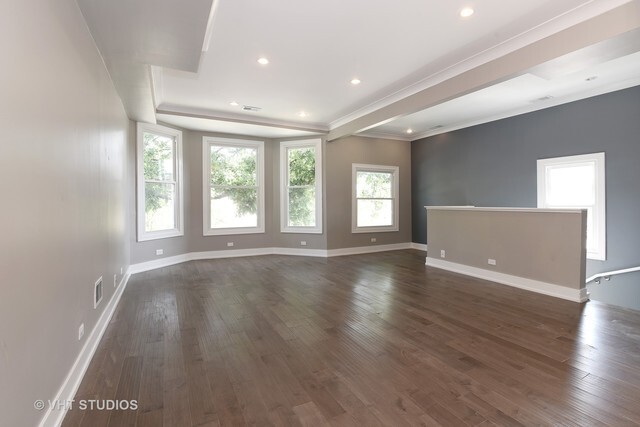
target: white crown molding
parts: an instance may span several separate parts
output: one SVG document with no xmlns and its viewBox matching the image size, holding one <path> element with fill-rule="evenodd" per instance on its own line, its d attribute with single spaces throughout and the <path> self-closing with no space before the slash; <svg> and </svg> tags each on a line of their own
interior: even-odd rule
<svg viewBox="0 0 640 427">
<path fill-rule="evenodd" d="M 374 102 L 364 106 L 352 112 L 329 123 L 329 130 L 337 128 L 380 109 L 452 78 L 456 76 L 499 58 L 540 40 L 630 2 L 636 0 L 593 0 L 587 3 L 541 24 L 533 28 L 448 67 L 424 77 L 417 81 Z"/>
<path fill-rule="evenodd" d="M 588 300 L 588 294 L 585 285 L 580 289 L 574 289 L 558 285 L 488 270 L 434 258 L 426 257 L 425 265 L 490 281 L 534 292 L 567 300 L 581 303 Z"/>
<path fill-rule="evenodd" d="M 71 402 L 74 398 L 93 356 L 112 317 L 129 280 L 131 274 L 128 269 L 126 273 L 122 278 L 110 300 L 87 339 L 73 365 L 54 399 L 46 402 L 45 406 L 47 410 L 40 422 L 38 427 L 56 427 L 61 425 L 67 412 L 67 405 L 55 405 L 54 402 Z"/>
<path fill-rule="evenodd" d="M 358 136 L 369 138 L 382 139 L 393 140 L 406 142 L 410 142 L 414 139 L 413 135 L 409 136 L 408 134 L 401 134 L 372 130 L 368 130 L 355 135 Z"/>
<path fill-rule="evenodd" d="M 259 118 L 251 118 L 246 115 L 238 114 L 233 114 L 222 112 L 185 107 L 176 106 L 167 104 L 161 104 L 156 109 L 156 114 L 162 114 L 203 119 L 240 123 L 261 126 L 278 128 L 323 134 L 328 132 L 328 126 L 324 124 L 311 123 L 287 122 L 283 121 Z"/>
</svg>

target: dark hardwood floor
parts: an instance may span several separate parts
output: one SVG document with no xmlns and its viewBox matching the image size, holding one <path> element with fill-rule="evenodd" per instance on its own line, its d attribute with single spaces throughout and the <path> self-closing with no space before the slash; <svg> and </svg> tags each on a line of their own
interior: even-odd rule
<svg viewBox="0 0 640 427">
<path fill-rule="evenodd" d="M 138 410 L 80 411 L 77 406 L 65 416 L 64 426 L 213 426 L 224 425 L 449 426 L 532 425 L 557 426 L 624 426 L 640 424 L 640 313 L 594 302 L 577 304 L 426 267 L 423 252 L 410 250 L 325 259 L 282 256 L 267 256 L 190 262 L 132 276 L 75 399 L 137 399 Z"/>
</svg>

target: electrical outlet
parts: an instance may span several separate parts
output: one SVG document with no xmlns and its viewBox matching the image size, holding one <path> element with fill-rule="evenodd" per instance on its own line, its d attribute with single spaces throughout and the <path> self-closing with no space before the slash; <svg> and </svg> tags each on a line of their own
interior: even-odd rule
<svg viewBox="0 0 640 427">
<path fill-rule="evenodd" d="M 123 268 L 121 265 L 120 270 L 120 275 L 123 275 Z"/>
<path fill-rule="evenodd" d="M 369 240 L 373 243 L 376 243 L 377 242 L 377 238 L 373 237 Z"/>
<path fill-rule="evenodd" d="M 157 249 L 156 251 L 156 255 L 163 255 L 163 249 Z"/>
<path fill-rule="evenodd" d="M 491 265 L 495 266 L 496 264 L 496 260 L 494 259 L 488 259 L 488 264 Z"/>
<path fill-rule="evenodd" d="M 234 242 L 227 242 L 227 247 L 232 247 L 234 246 Z"/>
<path fill-rule="evenodd" d="M 307 244 L 307 242 L 306 241 L 302 241 L 300 242 L 301 246 L 306 246 Z"/>
<path fill-rule="evenodd" d="M 441 258 L 445 258 L 446 254 L 445 250 L 441 250 L 440 252 L 440 256 Z"/>
<path fill-rule="evenodd" d="M 117 274 L 114 274 L 113 277 L 113 284 L 114 288 L 117 287 Z"/>
<path fill-rule="evenodd" d="M 78 333 L 78 338 L 79 342 L 83 337 L 84 333 L 84 323 L 83 323 L 79 326 Z"/>
</svg>

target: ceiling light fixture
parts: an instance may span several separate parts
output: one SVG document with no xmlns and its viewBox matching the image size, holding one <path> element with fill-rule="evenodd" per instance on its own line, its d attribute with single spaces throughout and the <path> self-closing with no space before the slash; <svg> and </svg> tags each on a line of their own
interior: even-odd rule
<svg viewBox="0 0 640 427">
<path fill-rule="evenodd" d="M 308 114 L 304 111 L 300 111 L 298 114 L 299 117 L 306 117 L 307 115 Z"/>
<path fill-rule="evenodd" d="M 262 65 L 266 65 L 269 64 L 269 60 L 268 59 L 264 57 L 260 57 L 257 61 L 258 63 Z"/>
<path fill-rule="evenodd" d="M 238 104 L 236 101 L 232 101 L 228 104 L 230 105 L 236 107 L 234 106 L 239 106 L 239 102 Z"/>
<path fill-rule="evenodd" d="M 460 17 L 465 18 L 469 17 L 474 14 L 474 9 L 470 7 L 466 7 L 459 11 L 459 13 Z"/>
<path fill-rule="evenodd" d="M 361 83 L 361 80 L 357 78 L 353 78 L 351 81 L 352 86 L 353 85 L 357 85 Z"/>
<path fill-rule="evenodd" d="M 596 75 L 592 76 L 591 76 L 585 79 L 588 82 L 592 81 L 597 79 L 599 77 Z"/>
<path fill-rule="evenodd" d="M 412 134 L 413 132 L 414 131 L 410 128 L 409 127 L 406 131 L 407 134 Z"/>
</svg>

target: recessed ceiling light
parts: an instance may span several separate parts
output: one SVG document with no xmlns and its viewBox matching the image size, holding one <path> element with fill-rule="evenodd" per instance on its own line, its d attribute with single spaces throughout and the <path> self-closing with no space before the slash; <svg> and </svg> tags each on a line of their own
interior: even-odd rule
<svg viewBox="0 0 640 427">
<path fill-rule="evenodd" d="M 474 9 L 470 7 L 466 7 L 461 10 L 460 11 L 459 13 L 462 18 L 466 18 L 469 17 L 474 14 Z"/>
<path fill-rule="evenodd" d="M 260 57 L 257 62 L 262 65 L 266 65 L 269 64 L 269 60 L 268 59 L 264 57 Z"/>
<path fill-rule="evenodd" d="M 361 80 L 357 78 L 353 78 L 351 81 L 352 86 L 353 85 L 357 85 L 361 83 Z"/>
<path fill-rule="evenodd" d="M 597 79 L 599 77 L 597 76 L 593 75 L 595 76 L 591 76 L 585 79 L 585 80 L 589 82 Z"/>
<path fill-rule="evenodd" d="M 407 135 L 408 134 L 412 134 L 413 132 L 414 131 L 410 128 L 406 130 Z"/>
<path fill-rule="evenodd" d="M 304 111 L 300 111 L 298 114 L 299 117 L 306 117 L 307 115 L 308 114 Z"/>
<path fill-rule="evenodd" d="M 239 106 L 239 103 L 235 102 L 237 101 L 233 101 L 229 103 L 231 106 Z"/>
</svg>

